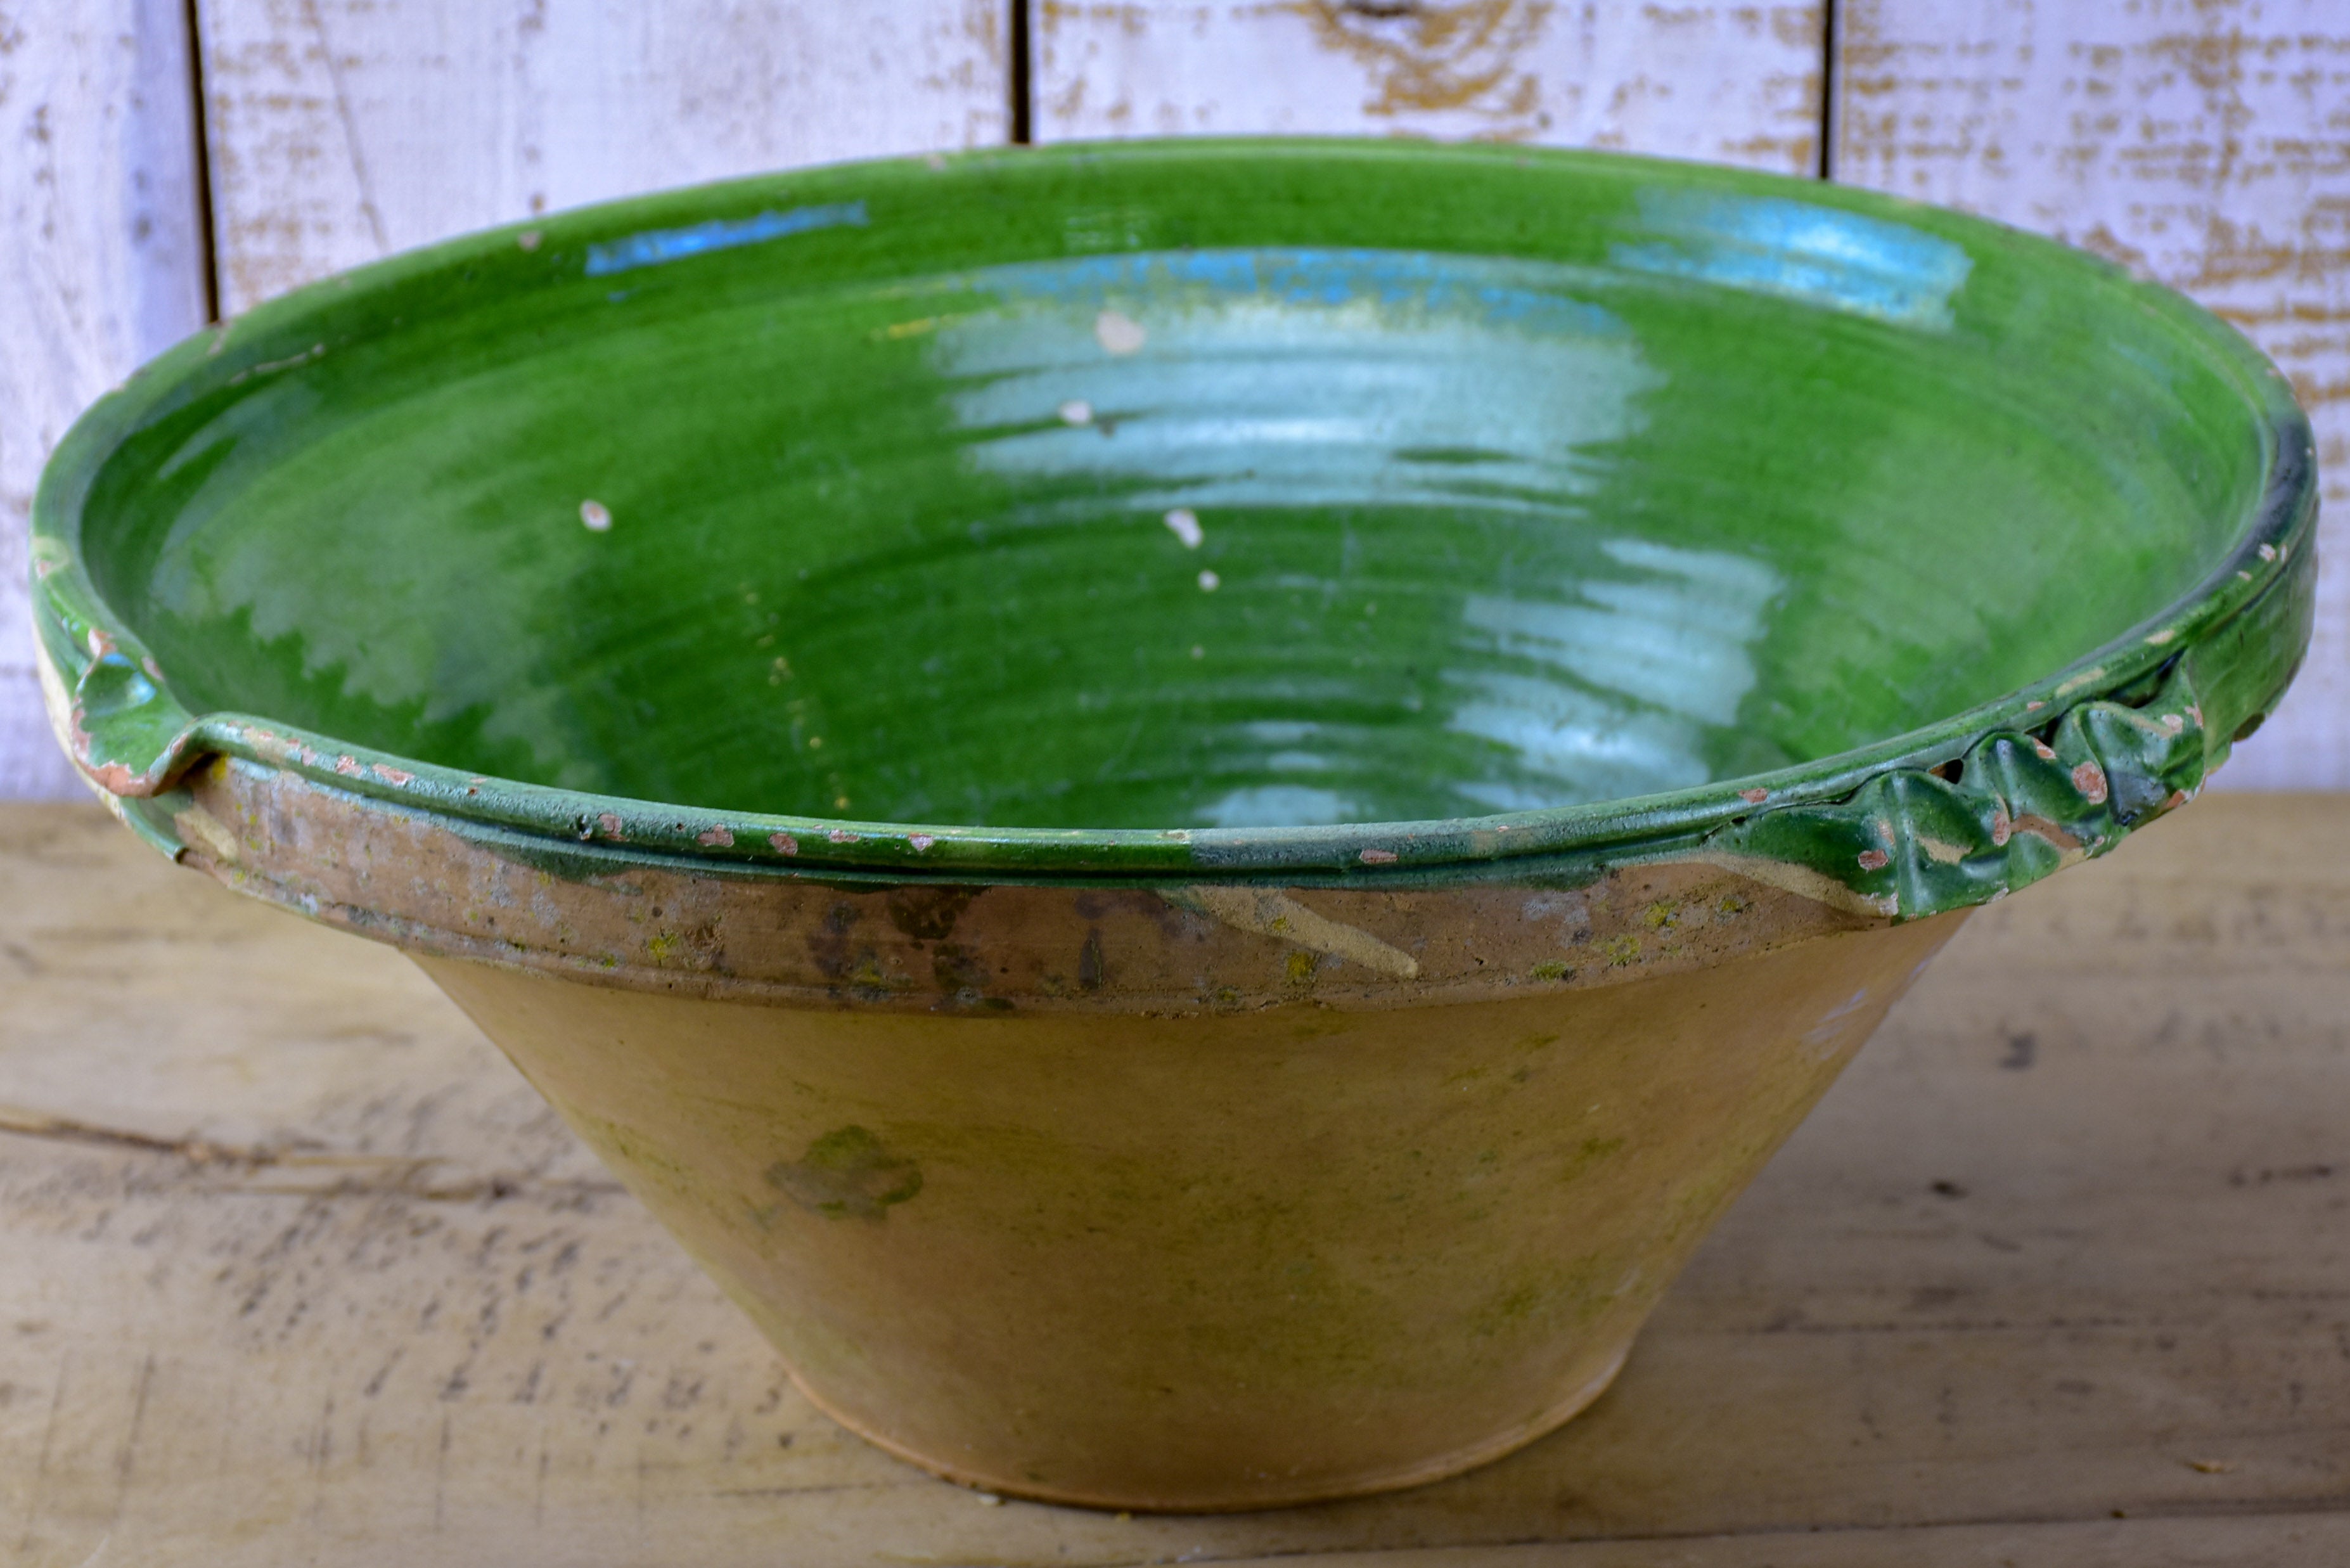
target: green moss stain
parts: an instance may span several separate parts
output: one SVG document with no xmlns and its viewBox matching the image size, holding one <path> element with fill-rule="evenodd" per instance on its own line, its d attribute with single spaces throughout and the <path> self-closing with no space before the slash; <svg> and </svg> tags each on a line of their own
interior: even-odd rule
<svg viewBox="0 0 2350 1568">
<path fill-rule="evenodd" d="M 1550 1335 L 1588 1325 L 1606 1308 L 1609 1296 L 1604 1283 L 1610 1274 L 1601 1256 L 1594 1255 L 1546 1264 L 1534 1276 L 1505 1284 L 1466 1315 L 1462 1327 L 1474 1337 Z"/>
<path fill-rule="evenodd" d="M 1579 1179 L 1606 1158 L 1620 1150 L 1625 1145 L 1624 1137 L 1586 1137 L 1569 1157 L 1561 1181 L 1570 1182 Z"/>
<path fill-rule="evenodd" d="M 922 1190 L 923 1176 L 915 1162 L 890 1150 L 876 1134 L 859 1125 L 847 1125 L 816 1138 L 798 1160 L 776 1162 L 764 1173 L 768 1182 L 803 1208 L 830 1219 L 857 1219 L 875 1222 L 884 1220 L 889 1208 L 911 1200 Z"/>
</svg>

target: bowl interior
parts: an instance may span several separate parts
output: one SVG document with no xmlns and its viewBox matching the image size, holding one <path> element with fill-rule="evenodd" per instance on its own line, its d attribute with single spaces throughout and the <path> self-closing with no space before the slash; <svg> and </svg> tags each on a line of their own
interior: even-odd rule
<svg viewBox="0 0 2350 1568">
<path fill-rule="evenodd" d="M 107 462 L 84 515 L 92 573 L 192 708 L 246 711 L 481 774 L 735 811 L 1067 827 L 1284 825 L 1472 815 L 1646 794 L 1810 761 L 1920 726 L 2057 671 L 2165 607 L 2216 567 L 2258 501 L 2263 448 L 2227 368 L 2110 272 L 2019 235 L 1784 182 L 1631 161 L 1332 148 L 852 168 L 656 199 L 458 246 L 265 311 L 246 330 L 286 350 L 154 421 Z"/>
</svg>

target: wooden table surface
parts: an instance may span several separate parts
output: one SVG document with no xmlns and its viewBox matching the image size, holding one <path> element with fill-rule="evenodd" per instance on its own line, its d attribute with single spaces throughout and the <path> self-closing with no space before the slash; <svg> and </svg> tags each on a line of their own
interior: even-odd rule
<svg viewBox="0 0 2350 1568">
<path fill-rule="evenodd" d="M 1697 1257 L 1604 1400 L 1560 1433 L 1472 1475 L 1395 1496 L 1253 1516 L 1128 1518 L 990 1499 L 931 1480 L 836 1428 L 796 1395 L 763 1344 L 458 1013 L 398 954 L 240 899 L 156 859 L 92 806 L 0 806 L 0 1562 L 31 1564 L 694 1564 L 1245 1563 L 1309 1553 L 1319 1568 L 2084 1564 L 2350 1563 L 2350 797 L 2212 796 L 2116 854 L 1980 913 Z"/>
</svg>

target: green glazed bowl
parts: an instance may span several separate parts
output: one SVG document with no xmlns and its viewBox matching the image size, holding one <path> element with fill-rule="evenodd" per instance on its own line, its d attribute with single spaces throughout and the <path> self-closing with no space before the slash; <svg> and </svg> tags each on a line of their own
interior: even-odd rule
<svg viewBox="0 0 2350 1568">
<path fill-rule="evenodd" d="M 454 242 L 298 291 L 172 349 L 82 419 L 42 481 L 31 553 L 46 687 L 61 739 L 90 783 L 151 843 L 234 887 L 411 950 L 773 1337 L 812 1398 L 876 1440 L 948 1476 L 1022 1494 L 1124 1507 L 1238 1508 L 1394 1487 L 1462 1469 L 1542 1433 L 1598 1395 L 1672 1272 L 1969 909 L 2094 854 L 2190 795 L 2284 690 L 2310 634 L 2315 491 L 2310 430 L 2272 366 L 2198 307 L 2094 259 L 1983 222 L 1833 186 L 1622 157 L 1390 143 L 1188 142 L 1009 151 L 837 167 L 635 200 Z"/>
</svg>

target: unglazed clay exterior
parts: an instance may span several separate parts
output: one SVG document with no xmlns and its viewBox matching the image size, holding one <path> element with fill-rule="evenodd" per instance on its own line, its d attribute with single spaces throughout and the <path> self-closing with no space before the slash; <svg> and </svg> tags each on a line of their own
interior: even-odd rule
<svg viewBox="0 0 2350 1568">
<path fill-rule="evenodd" d="M 946 1015 L 784 1008 L 588 989 L 479 964 L 427 959 L 424 964 L 770 1336 L 812 1398 L 843 1422 L 931 1469 L 993 1490 L 1109 1506 L 1188 1510 L 1268 1505 L 1374 1490 L 1447 1475 L 1537 1438 L 1597 1397 L 1687 1254 L 1816 1099 L 1960 919 L 1960 915 L 1821 940 L 1650 980 L 1426 1009 L 1237 1008 L 1186 1017 Z M 1176 918 L 1164 940 L 1186 944 L 1191 919 Z"/>
<path fill-rule="evenodd" d="M 599 207 L 419 253 L 280 299 L 177 348 L 92 410 L 62 444 L 36 497 L 32 553 L 44 686 L 62 743 L 102 797 L 156 847 L 240 890 L 411 950 L 758 1323 L 815 1400 L 883 1446 L 962 1481 L 1034 1497 L 1128 1508 L 1233 1509 L 1362 1492 L 1449 1474 L 1537 1436 L 1598 1396 L 1676 1268 L 1969 909 L 2108 848 L 2192 794 L 2282 692 L 2309 639 L 2315 492 L 2309 428 L 2272 366 L 2182 299 L 2044 241 L 1859 192 L 1611 156 L 1392 144 L 1182 142 L 854 164 Z"/>
<path fill-rule="evenodd" d="M 214 762 L 190 781 L 187 860 L 243 890 L 402 942 L 776 1344 L 808 1396 L 850 1427 L 931 1470 L 991 1490 L 1111 1507 L 1189 1510 L 1262 1506 L 1380 1490 L 1450 1474 L 1540 1436 L 1599 1395 L 1687 1253 L 1801 1118 L 1965 914 L 1895 925 L 1691 860 L 1623 868 L 1577 888 L 1490 884 L 1398 891 L 1211 886 L 1120 888 L 720 879 L 616 866 L 559 880 L 432 826 L 244 763 Z"/>
</svg>

